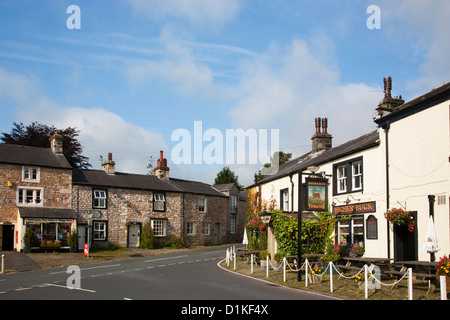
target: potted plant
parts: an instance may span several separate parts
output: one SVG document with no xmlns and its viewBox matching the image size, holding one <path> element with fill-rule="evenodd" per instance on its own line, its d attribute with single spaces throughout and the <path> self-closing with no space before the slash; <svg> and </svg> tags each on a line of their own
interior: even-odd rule
<svg viewBox="0 0 450 320">
<path fill-rule="evenodd" d="M 261 268 L 266 268 L 267 257 L 271 258 L 270 257 L 270 253 L 269 255 L 268 251 L 262 251 L 260 254 L 260 264 Z"/>
<path fill-rule="evenodd" d="M 78 235 L 76 231 L 73 231 L 68 237 L 68 243 L 70 250 L 70 252 L 77 252 L 78 240 L 79 239 Z"/>
<path fill-rule="evenodd" d="M 436 276 L 439 282 L 441 277 L 445 277 L 446 282 L 446 286 L 447 292 L 450 292 L 450 281 L 448 281 L 448 280 L 450 276 L 450 257 L 448 257 L 444 255 L 444 256 L 439 259 Z"/>
<path fill-rule="evenodd" d="M 274 254 L 274 268 L 279 268 L 280 264 L 281 266 L 282 261 L 282 257 L 281 253 L 278 252 Z"/>
<path fill-rule="evenodd" d="M 24 253 L 30 253 L 32 245 L 36 242 L 36 237 L 33 230 L 32 229 L 28 227 L 25 232 L 24 237 L 24 250 L 23 248 Z"/>
<path fill-rule="evenodd" d="M 400 209 L 395 208 L 388 210 L 385 214 L 385 218 L 389 221 L 395 224 L 400 225 L 406 225 L 408 229 L 408 231 L 413 232 L 415 227 L 415 224 L 411 211 L 404 211 L 401 207 Z"/>
</svg>

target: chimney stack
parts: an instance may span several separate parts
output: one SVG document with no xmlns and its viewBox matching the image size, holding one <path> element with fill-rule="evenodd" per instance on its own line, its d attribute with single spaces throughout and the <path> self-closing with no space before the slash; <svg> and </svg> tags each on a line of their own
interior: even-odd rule
<svg viewBox="0 0 450 320">
<path fill-rule="evenodd" d="M 315 118 L 315 127 L 316 131 L 314 135 L 313 135 L 311 139 L 312 141 L 312 153 L 315 153 L 324 150 L 330 150 L 332 147 L 332 136 L 327 132 L 328 122 L 327 118 Z M 321 124 L 322 126 L 322 132 L 321 129 Z"/>
<path fill-rule="evenodd" d="M 376 109 L 379 115 L 382 116 L 386 114 L 390 113 L 395 110 L 398 106 L 402 105 L 405 102 L 400 95 L 400 97 L 394 96 L 396 97 L 392 97 L 391 90 L 392 92 L 392 79 L 389 75 L 389 77 L 385 77 L 383 80 L 384 84 L 384 93 L 385 95 L 383 100 L 381 101 Z"/>
<path fill-rule="evenodd" d="M 63 137 L 57 132 L 55 132 L 50 138 L 50 146 L 52 151 L 56 154 L 63 154 Z"/>
<path fill-rule="evenodd" d="M 108 160 L 102 163 L 102 168 L 106 173 L 110 175 L 114 175 L 115 173 L 115 161 L 112 160 L 112 153 L 108 153 Z"/>
<path fill-rule="evenodd" d="M 154 175 L 158 177 L 160 179 L 169 179 L 169 170 L 170 170 L 167 165 L 167 159 L 163 157 L 163 151 L 160 151 L 160 157 L 157 162 L 157 166 L 154 170 Z"/>
</svg>

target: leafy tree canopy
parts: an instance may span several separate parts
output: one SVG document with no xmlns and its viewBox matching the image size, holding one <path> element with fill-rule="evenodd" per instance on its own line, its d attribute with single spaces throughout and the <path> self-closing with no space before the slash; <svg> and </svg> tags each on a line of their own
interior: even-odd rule
<svg viewBox="0 0 450 320">
<path fill-rule="evenodd" d="M 267 168 L 271 167 L 274 163 L 277 155 L 278 153 L 279 165 L 280 166 L 291 159 L 292 157 L 292 153 L 285 153 L 281 151 L 276 151 L 278 152 L 274 152 L 273 156 L 270 159 L 270 163 L 268 163 L 264 164 L 264 167 Z M 256 176 L 256 177 L 258 181 L 262 179 L 264 176 L 260 170 Z"/>
<path fill-rule="evenodd" d="M 21 123 L 14 122 L 11 133 L 2 133 L 2 137 L 0 139 L 3 143 L 46 148 L 50 147 L 50 138 L 56 131 L 63 136 L 63 151 L 66 158 L 72 167 L 85 169 L 93 166 L 88 161 L 88 157 L 83 156 L 82 153 L 83 148 L 77 139 L 80 131 L 75 128 L 69 127 L 65 129 L 58 129 L 54 126 L 49 126 L 35 122 L 30 125 L 26 126 Z"/>
<path fill-rule="evenodd" d="M 239 184 L 238 180 L 238 176 L 236 176 L 234 172 L 230 170 L 231 169 L 227 166 L 226 166 L 218 173 L 214 181 L 214 184 L 227 184 L 234 183 L 240 192 L 241 191 L 243 190 L 243 186 Z"/>
</svg>

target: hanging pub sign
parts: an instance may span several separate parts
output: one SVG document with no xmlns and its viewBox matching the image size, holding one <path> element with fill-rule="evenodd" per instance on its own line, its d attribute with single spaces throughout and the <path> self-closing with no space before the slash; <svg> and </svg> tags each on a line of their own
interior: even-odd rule
<svg viewBox="0 0 450 320">
<path fill-rule="evenodd" d="M 306 210 L 313 211 L 328 211 L 328 179 L 316 178 L 306 178 Z"/>
</svg>

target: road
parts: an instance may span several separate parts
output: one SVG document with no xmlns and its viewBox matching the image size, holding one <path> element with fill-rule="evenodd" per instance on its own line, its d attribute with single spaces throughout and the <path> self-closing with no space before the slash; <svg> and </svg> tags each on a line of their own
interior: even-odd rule
<svg viewBox="0 0 450 320">
<path fill-rule="evenodd" d="M 217 265 L 225 256 L 225 248 L 211 248 L 208 249 L 169 255 L 140 258 L 129 260 L 98 264 L 84 265 L 79 269 L 79 273 L 67 272 L 67 269 L 54 269 L 20 273 L 0 276 L 0 300 L 56 300 L 60 299 L 69 300 L 182 300 L 186 301 L 215 300 L 247 300 L 255 301 L 278 300 L 326 299 L 330 297 L 273 285 L 224 270 Z M 77 287 L 72 290 L 68 287 Z M 75 279 L 78 274 L 80 279 Z"/>
</svg>

